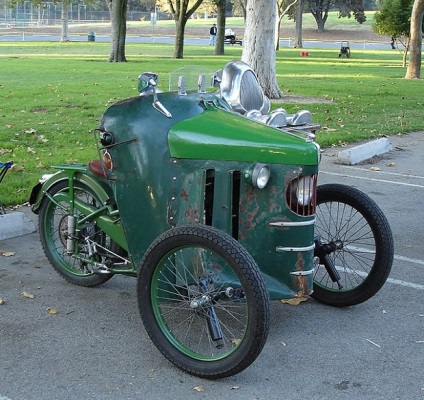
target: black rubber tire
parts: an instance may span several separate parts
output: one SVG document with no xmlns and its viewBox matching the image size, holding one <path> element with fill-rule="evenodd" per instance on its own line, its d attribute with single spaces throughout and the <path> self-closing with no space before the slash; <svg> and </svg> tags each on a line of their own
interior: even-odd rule
<svg viewBox="0 0 424 400">
<path fill-rule="evenodd" d="M 64 208 L 59 207 L 52 202 L 45 196 L 40 207 L 39 218 L 39 230 L 41 243 L 45 254 L 53 268 L 67 281 L 78 286 L 93 287 L 104 283 L 113 277 L 113 274 L 97 274 L 89 272 L 83 262 L 74 258 L 68 254 L 66 249 L 67 219 L 68 214 L 66 210 L 69 206 L 69 202 L 60 202 Z M 100 199 L 88 186 L 75 180 L 74 185 L 75 197 L 79 196 L 92 205 L 96 206 L 101 204 Z M 83 229 L 90 229 L 95 235 L 97 241 L 112 248 L 114 244 L 103 232 L 93 226 L 88 227 Z M 52 187 L 49 191 L 50 196 L 55 196 L 58 192 L 69 193 L 69 188 L 68 181 L 61 181 Z M 84 252 L 84 245 L 80 242 L 80 251 Z"/>
<path fill-rule="evenodd" d="M 195 225 L 174 228 L 159 236 L 149 248 L 144 257 L 138 279 L 138 301 L 141 317 L 149 337 L 166 358 L 183 370 L 193 375 L 204 378 L 215 379 L 231 376 L 240 372 L 246 368 L 258 357 L 267 339 L 270 315 L 268 292 L 258 267 L 251 255 L 234 239 L 220 230 L 207 226 Z M 217 349 L 211 338 L 208 315 L 212 308 L 216 314 L 217 325 L 223 327 L 222 349 Z M 193 302 L 201 299 L 203 294 L 211 301 L 205 307 L 193 308 Z M 237 299 L 224 296 L 232 290 L 241 296 Z M 207 292 L 198 282 L 208 280 Z"/>
<path fill-rule="evenodd" d="M 321 302 L 330 305 L 339 307 L 356 305 L 369 299 L 379 291 L 386 281 L 392 266 L 394 254 L 394 247 L 392 233 L 388 221 L 379 207 L 368 195 L 354 188 L 338 184 L 328 184 L 317 187 L 317 206 L 315 232 L 315 237 L 320 237 L 323 242 L 338 241 L 344 246 L 329 255 L 336 267 L 341 277 L 342 289 L 338 289 L 337 285 L 331 280 L 323 265 L 317 266 L 314 277 L 314 289 L 312 297 Z"/>
</svg>

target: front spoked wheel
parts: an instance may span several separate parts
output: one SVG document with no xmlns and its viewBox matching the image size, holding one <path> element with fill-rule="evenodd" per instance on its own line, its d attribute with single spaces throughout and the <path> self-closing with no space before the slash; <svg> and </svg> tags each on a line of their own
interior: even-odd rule
<svg viewBox="0 0 424 400">
<path fill-rule="evenodd" d="M 147 332 L 158 349 L 174 364 L 188 373 L 201 377 L 213 379 L 227 377 L 240 372 L 249 366 L 259 355 L 266 341 L 269 327 L 269 298 L 267 290 L 257 265 L 248 252 L 234 239 L 220 230 L 206 226 L 187 226 L 172 229 L 159 236 L 146 252 L 138 279 L 138 299 L 140 314 Z"/>
<path fill-rule="evenodd" d="M 319 257 L 320 262 L 316 269 L 314 280 L 314 290 L 312 296 L 319 301 L 334 306 L 348 306 L 358 304 L 367 300 L 379 291 L 385 282 L 390 272 L 393 260 L 394 248 L 391 230 L 387 220 L 381 210 L 371 198 L 357 189 L 343 185 L 336 184 L 318 185 L 317 194 L 317 204 L 315 234 L 315 255 Z"/>
</svg>

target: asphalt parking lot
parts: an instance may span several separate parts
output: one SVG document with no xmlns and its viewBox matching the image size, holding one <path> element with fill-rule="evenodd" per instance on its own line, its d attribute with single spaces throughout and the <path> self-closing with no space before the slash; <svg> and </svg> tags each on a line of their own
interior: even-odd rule
<svg viewBox="0 0 424 400">
<path fill-rule="evenodd" d="M 282 399 L 289 400 L 306 399 L 424 399 L 424 258 L 422 241 L 424 237 L 423 211 L 424 207 L 424 131 L 391 138 L 393 150 L 370 163 L 354 166 L 334 164 L 339 148 L 324 150 L 319 183 L 339 182 L 356 187 L 370 195 L 384 211 L 392 228 L 395 244 L 395 261 L 388 281 L 378 294 L 361 305 L 340 309 L 325 306 L 312 300 L 293 306 L 273 301 L 271 329 L 266 345 L 258 359 L 246 370 L 236 376 L 218 381 L 208 381 L 185 374 L 165 360 L 150 341 L 139 318 L 135 294 L 135 278 L 115 277 L 101 287 L 88 289 L 67 284 L 49 265 L 43 253 L 36 233 L 0 242 L 0 297 L 5 301 L 0 307 L 0 400 L 61 399 L 162 399 Z M 28 209 L 23 209 L 30 218 L 36 219 Z M 49 314 L 48 309 L 56 309 L 58 314 Z M 24 297 L 23 292 L 31 294 L 33 298 Z"/>
</svg>

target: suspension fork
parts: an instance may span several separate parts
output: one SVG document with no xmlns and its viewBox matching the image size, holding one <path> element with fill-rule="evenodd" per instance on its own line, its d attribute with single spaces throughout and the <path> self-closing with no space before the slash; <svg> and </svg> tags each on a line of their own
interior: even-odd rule
<svg viewBox="0 0 424 400">
<path fill-rule="evenodd" d="M 215 309 L 212 304 L 208 304 L 206 316 L 207 322 L 210 335 L 212 339 L 216 344 L 217 349 L 223 348 L 223 341 L 222 343 L 223 336 L 219 321 L 219 320 L 216 314 Z M 205 294 L 208 290 L 207 283 L 207 279 L 200 279 L 199 282 L 200 287 Z"/>
<path fill-rule="evenodd" d="M 67 219 L 67 229 L 66 250 L 68 255 L 78 254 L 78 250 L 76 244 L 79 239 L 79 235 L 80 227 L 88 221 L 92 220 L 93 218 L 107 210 L 107 206 L 105 206 L 92 212 L 88 210 L 89 214 L 79 221 L 76 214 L 75 187 L 74 183 L 75 181 L 75 174 L 80 170 L 68 168 L 63 171 L 67 174 L 68 192 L 66 198 L 69 204 L 66 208 L 56 198 L 51 196 L 47 191 L 46 194 L 50 201 L 62 209 L 68 214 Z"/>
<path fill-rule="evenodd" d="M 337 283 L 339 289 L 343 288 L 340 275 L 333 261 L 329 256 L 332 253 L 343 248 L 343 243 L 340 241 L 332 241 L 328 243 L 323 243 L 319 237 L 314 239 L 315 246 L 314 251 L 314 256 L 319 257 L 320 261 L 325 267 L 327 272 L 334 283 Z"/>
</svg>

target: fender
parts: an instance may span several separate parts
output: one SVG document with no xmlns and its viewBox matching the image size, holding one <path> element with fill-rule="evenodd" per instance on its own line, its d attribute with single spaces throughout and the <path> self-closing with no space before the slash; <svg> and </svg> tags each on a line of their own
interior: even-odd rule
<svg viewBox="0 0 424 400">
<path fill-rule="evenodd" d="M 88 168 L 86 164 L 76 164 L 68 165 L 64 164 L 62 165 L 54 165 L 53 168 L 59 169 L 59 171 L 49 177 L 44 182 L 42 178 L 40 181 L 32 190 L 29 203 L 32 205 L 32 211 L 36 214 L 38 214 L 42 202 L 48 191 L 55 185 L 63 181 L 68 181 L 72 176 L 74 180 L 77 180 L 91 188 L 99 197 L 102 202 L 105 202 L 114 196 L 112 188 L 107 181 L 98 179 Z"/>
</svg>

